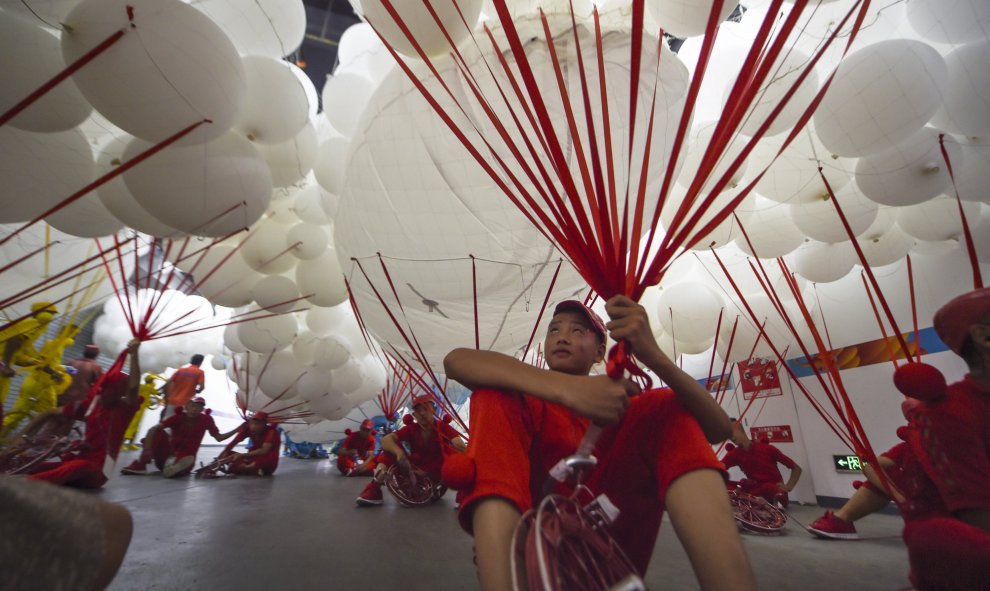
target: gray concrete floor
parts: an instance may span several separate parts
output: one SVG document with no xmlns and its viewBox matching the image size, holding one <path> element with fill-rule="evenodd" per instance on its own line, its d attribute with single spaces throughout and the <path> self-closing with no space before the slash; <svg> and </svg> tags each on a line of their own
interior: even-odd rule
<svg viewBox="0 0 990 591">
<path fill-rule="evenodd" d="M 124 563 L 110 588 L 114 591 L 199 589 L 220 590 L 325 590 L 349 589 L 456 590 L 477 588 L 472 561 L 472 541 L 455 523 L 452 493 L 436 504 L 422 509 L 402 509 L 387 493 L 384 507 L 356 509 L 354 500 L 368 480 L 340 477 L 329 460 L 298 460 L 283 458 L 275 477 L 208 480 L 186 479 L 166 480 L 157 475 L 112 478 L 100 497 L 127 506 L 134 516 L 135 533 Z M 856 524 L 864 540 L 853 542 L 815 540 L 800 527 L 823 513 L 818 507 L 791 507 L 791 518 L 782 537 L 744 535 L 744 543 L 762 589 L 811 591 L 840 589 L 893 591 L 909 587 L 906 551 L 900 537 L 902 522 L 898 516 L 873 515 Z M 652 590 L 697 590 L 692 571 L 668 521 L 663 525 L 646 582 Z M 199 459 L 208 460 L 217 453 L 217 448 L 203 448 Z M 122 453 L 120 465 L 126 465 L 137 453 Z"/>
</svg>

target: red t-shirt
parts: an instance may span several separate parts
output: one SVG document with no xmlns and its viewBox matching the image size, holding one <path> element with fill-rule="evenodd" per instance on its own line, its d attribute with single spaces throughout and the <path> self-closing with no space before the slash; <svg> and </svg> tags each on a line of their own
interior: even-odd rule
<svg viewBox="0 0 990 591">
<path fill-rule="evenodd" d="M 167 403 L 174 406 L 183 406 L 196 394 L 196 386 L 205 386 L 205 374 L 201 368 L 193 365 L 188 365 L 179 369 L 169 377 Z"/>
<path fill-rule="evenodd" d="M 212 417 L 205 413 L 201 413 L 193 420 L 183 411 L 178 412 L 162 421 L 162 426 L 172 430 L 171 443 L 175 455 L 180 456 L 195 455 L 207 430 L 215 439 L 219 439 L 220 434 Z"/>
<path fill-rule="evenodd" d="M 921 406 L 915 420 L 920 434 L 916 453 L 951 511 L 972 508 L 990 508 L 990 391 L 968 376 L 963 380 L 949 386 L 947 396 L 941 400 Z"/>
<path fill-rule="evenodd" d="M 783 482 L 783 478 L 777 466 L 778 463 L 792 469 L 796 466 L 795 462 L 774 446 L 760 441 L 753 441 L 749 450 L 738 447 L 726 453 L 721 460 L 727 469 L 738 465 L 747 477 L 760 483 L 778 483 Z"/>
<path fill-rule="evenodd" d="M 906 502 L 901 507 L 903 518 L 907 521 L 934 516 L 948 515 L 948 511 L 935 484 L 928 476 L 913 450 L 911 443 L 917 433 L 917 429 L 909 429 L 907 440 L 879 455 L 889 458 L 897 465 L 893 468 L 885 471 L 896 487 L 903 493 Z"/>
<path fill-rule="evenodd" d="M 376 441 L 373 433 L 370 433 L 368 437 L 362 437 L 360 432 L 354 432 L 345 439 L 341 447 L 357 452 L 358 457 L 364 459 L 369 450 L 373 450 Z"/>
<path fill-rule="evenodd" d="M 248 458 L 246 460 L 250 461 L 262 468 L 269 468 L 273 471 L 278 464 L 281 440 L 280 433 L 276 427 L 272 425 L 268 425 L 265 431 L 256 436 L 250 431 L 249 427 L 245 424 L 239 430 L 232 441 L 226 446 L 225 451 L 230 451 L 239 443 L 245 439 L 250 438 L 248 449 L 253 450 L 258 449 L 266 443 L 272 443 L 270 450 L 264 455 Z"/>
<path fill-rule="evenodd" d="M 441 434 L 447 442 L 461 435 L 448 424 L 441 421 L 435 421 L 433 430 L 429 431 L 429 436 L 424 439 L 423 434 L 427 432 L 415 423 L 404 426 L 395 433 L 398 440 L 407 444 L 410 460 L 415 465 L 424 469 L 438 469 L 443 460 L 443 454 L 441 446 Z"/>
</svg>

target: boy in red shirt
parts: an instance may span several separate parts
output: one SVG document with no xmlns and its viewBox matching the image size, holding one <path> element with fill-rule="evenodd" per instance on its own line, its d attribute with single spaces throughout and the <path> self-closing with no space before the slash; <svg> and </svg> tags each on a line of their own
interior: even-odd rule
<svg viewBox="0 0 990 591">
<path fill-rule="evenodd" d="M 374 425 L 371 419 L 365 419 L 361 424 L 358 432 L 349 434 L 340 447 L 337 454 L 337 468 L 344 476 L 364 476 L 371 475 L 375 469 L 376 463 L 373 459 L 375 450 L 376 441 L 374 433 Z"/>
<path fill-rule="evenodd" d="M 245 475 L 256 475 L 260 476 L 273 474 L 278 465 L 281 436 L 276 426 L 268 423 L 268 414 L 264 412 L 257 412 L 236 430 L 236 437 L 225 447 L 220 457 L 234 456 L 234 461 L 228 466 L 227 471 L 232 474 Z M 249 450 L 244 453 L 232 452 L 233 448 L 239 443 L 250 437 Z"/>
<path fill-rule="evenodd" d="M 138 392 L 141 373 L 138 355 L 140 341 L 134 339 L 127 344 L 130 360 L 130 373 L 116 372 L 106 376 L 98 391 L 92 393 L 91 398 L 63 407 L 63 417 L 86 421 L 84 445 L 63 457 L 61 462 L 47 462 L 40 465 L 30 479 L 83 488 L 100 488 L 106 483 L 112 473 L 125 431 L 141 402 Z"/>
<path fill-rule="evenodd" d="M 803 469 L 777 448 L 765 441 L 752 441 L 746 434 L 740 422 L 730 418 L 732 422 L 732 440 L 736 447 L 725 454 L 721 460 L 726 469 L 736 466 L 740 467 L 746 477 L 740 484 L 743 492 L 766 499 L 769 503 L 778 503 L 785 507 L 789 504 L 788 494 L 794 487 L 800 478 Z M 782 464 L 791 471 L 786 485 L 776 464 Z"/>
<path fill-rule="evenodd" d="M 174 414 L 149 430 L 142 442 L 143 450 L 139 458 L 120 471 L 124 474 L 135 475 L 147 475 L 147 464 L 153 460 L 165 478 L 170 478 L 188 475 L 191 471 L 204 435 L 207 431 L 216 441 L 222 441 L 233 435 L 235 431 L 231 431 L 225 434 L 220 433 L 209 411 L 204 412 L 205 398 L 195 396 Z"/>
<path fill-rule="evenodd" d="M 757 588 L 731 512 L 719 464 L 708 442 L 723 441 L 731 432 L 727 415 L 695 380 L 682 371 L 662 353 L 651 331 L 645 309 L 625 296 L 614 296 L 605 305 L 611 320 L 606 327 L 593 311 L 575 300 L 557 304 L 543 345 L 549 370 L 537 368 L 505 354 L 461 348 L 448 354 L 444 363 L 447 376 L 474 390 L 471 400 L 471 441 L 466 455 L 474 464 L 474 482 L 461 490 L 460 524 L 474 536 L 477 567 L 483 589 L 512 589 L 510 562 L 513 533 L 522 513 L 532 507 L 550 468 L 575 451 L 590 421 L 607 426 L 594 447 L 598 463 L 586 483 L 595 494 L 606 494 L 621 513 L 608 529 L 642 576 L 652 555 L 663 512 L 666 508 L 703 590 L 730 589 L 737 591 Z M 606 328 L 615 340 L 623 340 L 639 362 L 654 371 L 671 389 L 641 393 L 631 380 L 589 375 L 593 365 L 604 360 Z"/>
<path fill-rule="evenodd" d="M 407 471 L 414 467 L 428 474 L 434 483 L 440 483 L 440 474 L 444 459 L 443 445 L 451 445 L 459 451 L 465 451 L 466 445 L 458 432 L 445 422 L 436 421 L 436 411 L 433 400 L 428 394 L 413 397 L 412 408 L 413 423 L 407 424 L 398 430 L 385 436 L 381 442 L 383 451 L 379 456 L 382 468 L 377 470 L 374 479 L 369 483 L 356 500 L 358 506 L 376 506 L 384 503 L 381 486 L 385 476 L 385 469 L 396 463 L 403 469 Z"/>
<path fill-rule="evenodd" d="M 190 358 L 190 364 L 175 371 L 169 378 L 164 387 L 164 392 L 166 400 L 166 405 L 162 413 L 162 420 L 174 413 L 196 395 L 202 392 L 205 386 L 205 373 L 200 367 L 204 359 L 204 355 L 196 354 Z"/>
</svg>

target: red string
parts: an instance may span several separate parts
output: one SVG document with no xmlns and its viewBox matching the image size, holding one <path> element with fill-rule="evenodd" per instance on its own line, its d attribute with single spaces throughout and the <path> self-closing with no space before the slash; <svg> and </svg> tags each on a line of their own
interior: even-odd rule
<svg viewBox="0 0 990 591">
<path fill-rule="evenodd" d="M 944 133 L 939 135 L 939 146 L 951 180 L 960 216 L 967 252 L 969 256 L 973 277 L 974 289 L 979 289 L 984 287 L 978 258 L 968 221 L 962 206 L 951 162 L 944 144 Z"/>
</svg>

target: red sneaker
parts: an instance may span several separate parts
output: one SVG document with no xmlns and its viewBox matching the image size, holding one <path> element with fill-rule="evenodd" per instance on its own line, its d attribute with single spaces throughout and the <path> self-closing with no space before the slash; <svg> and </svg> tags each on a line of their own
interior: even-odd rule
<svg viewBox="0 0 990 591">
<path fill-rule="evenodd" d="M 147 473 L 146 464 L 141 462 L 140 460 L 134 460 L 132 463 L 122 469 L 120 473 L 127 475 L 146 475 Z"/>
<path fill-rule="evenodd" d="M 855 540 L 860 538 L 859 537 L 854 524 L 836 517 L 832 511 L 826 511 L 824 515 L 809 526 L 810 532 L 817 537 L 835 539 Z"/>
<path fill-rule="evenodd" d="M 364 489 L 356 500 L 357 506 L 377 506 L 383 504 L 383 496 L 380 483 L 372 480 Z"/>
</svg>

